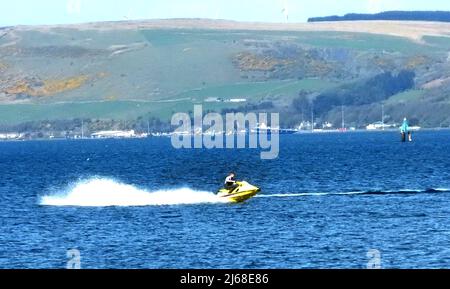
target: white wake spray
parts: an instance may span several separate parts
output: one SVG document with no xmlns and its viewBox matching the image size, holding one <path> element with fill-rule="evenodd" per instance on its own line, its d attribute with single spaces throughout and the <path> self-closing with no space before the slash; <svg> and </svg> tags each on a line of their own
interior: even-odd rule
<svg viewBox="0 0 450 289">
<path fill-rule="evenodd" d="M 187 188 L 160 190 L 152 192 L 141 189 L 132 185 L 124 184 L 111 179 L 99 178 L 95 178 L 84 181 L 81 181 L 75 184 L 65 191 L 54 194 L 43 196 L 40 201 L 40 205 L 49 206 L 71 206 L 90 207 L 127 206 L 151 206 L 174 205 L 180 205 L 210 203 L 222 203 L 227 202 L 210 192 L 197 191 Z"/>
</svg>

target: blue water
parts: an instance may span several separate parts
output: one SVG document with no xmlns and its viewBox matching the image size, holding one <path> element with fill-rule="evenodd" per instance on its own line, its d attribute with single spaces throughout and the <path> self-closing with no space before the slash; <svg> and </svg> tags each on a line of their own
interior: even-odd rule
<svg viewBox="0 0 450 289">
<path fill-rule="evenodd" d="M 81 252 L 81 268 L 366 268 L 369 261 L 368 250 L 379 250 L 382 268 L 450 268 L 450 131 L 416 133 L 414 143 L 400 143 L 397 133 L 361 133 L 281 136 L 280 158 L 270 161 L 260 160 L 259 150 L 174 150 L 169 139 L 6 142 L 0 144 L 0 268 L 66 268 L 68 249 L 77 249 Z M 237 172 L 239 177 L 263 188 L 261 195 L 243 204 L 225 204 L 217 202 L 214 193 L 230 170 Z"/>
</svg>

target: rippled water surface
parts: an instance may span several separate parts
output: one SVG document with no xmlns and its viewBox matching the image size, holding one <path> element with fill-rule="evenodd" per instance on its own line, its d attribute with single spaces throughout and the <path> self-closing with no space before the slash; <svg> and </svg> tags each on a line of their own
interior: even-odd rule
<svg viewBox="0 0 450 289">
<path fill-rule="evenodd" d="M 280 158 L 271 161 L 261 160 L 259 150 L 174 150 L 169 139 L 57 141 L 45 142 L 0 142 L 0 268 L 66 268 L 68 249 L 80 250 L 82 268 L 365 268 L 371 260 L 370 250 L 377 250 L 381 255 L 381 266 L 385 268 L 450 268 L 450 131 L 416 133 L 414 143 L 401 144 L 397 133 L 312 134 L 281 136 Z M 262 188 L 261 194 L 243 204 L 226 204 L 214 195 L 229 170 L 238 172 L 238 177 Z"/>
</svg>

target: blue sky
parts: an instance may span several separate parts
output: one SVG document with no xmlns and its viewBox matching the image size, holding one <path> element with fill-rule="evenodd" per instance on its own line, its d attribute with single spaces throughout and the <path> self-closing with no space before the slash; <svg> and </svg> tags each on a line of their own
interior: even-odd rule
<svg viewBox="0 0 450 289">
<path fill-rule="evenodd" d="M 377 12 L 389 10 L 445 10 L 450 11 L 450 1 L 446 0 L 315 0 L 41 0 L 37 1 L 25 0 L 0 0 L 0 26 L 16 25 L 59 24 L 132 19 L 183 18 L 216 18 L 243 21 L 286 22 L 286 16 L 283 11 L 284 6 L 289 16 L 289 22 L 304 22 L 310 16 L 341 15 L 351 12 Z"/>
</svg>

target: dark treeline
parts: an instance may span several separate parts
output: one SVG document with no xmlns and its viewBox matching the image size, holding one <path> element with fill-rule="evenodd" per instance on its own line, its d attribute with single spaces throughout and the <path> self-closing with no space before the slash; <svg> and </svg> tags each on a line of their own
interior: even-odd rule
<svg viewBox="0 0 450 289">
<path fill-rule="evenodd" d="M 335 16 L 317 17 L 309 18 L 307 22 L 339 21 L 343 21 L 376 20 L 389 20 L 412 21 L 429 21 L 446 22 L 450 22 L 450 12 L 444 11 L 389 11 L 373 14 L 359 14 L 353 13 L 342 16 Z"/>
<path fill-rule="evenodd" d="M 246 104 L 245 106 L 241 106 L 237 108 L 225 108 L 221 110 L 221 115 L 225 115 L 228 113 L 245 113 L 259 111 L 267 111 L 272 109 L 275 107 L 272 101 L 266 101 L 259 104 Z"/>
<path fill-rule="evenodd" d="M 414 80 L 415 72 L 404 70 L 397 75 L 388 72 L 377 75 L 367 80 L 354 83 L 324 92 L 316 97 L 313 103 L 306 93 L 300 93 L 298 98 L 294 100 L 293 107 L 298 111 L 309 111 L 313 108 L 316 114 L 324 114 L 328 112 L 336 106 L 357 106 L 366 105 L 383 101 L 396 94 L 413 88 L 415 84 Z"/>
<path fill-rule="evenodd" d="M 169 122 L 160 120 L 159 118 L 153 117 L 140 117 L 135 120 L 92 119 L 72 119 L 50 120 L 32 121 L 16 124 L 0 124 L 0 133 L 15 132 L 36 137 L 41 137 L 38 135 L 55 135 L 61 137 L 79 135 L 84 131 L 85 135 L 104 130 L 134 130 L 138 133 L 144 133 L 148 131 L 153 132 L 168 132 L 173 130 Z"/>
</svg>

